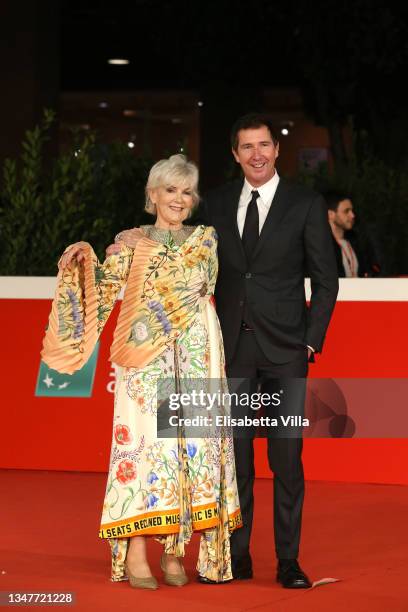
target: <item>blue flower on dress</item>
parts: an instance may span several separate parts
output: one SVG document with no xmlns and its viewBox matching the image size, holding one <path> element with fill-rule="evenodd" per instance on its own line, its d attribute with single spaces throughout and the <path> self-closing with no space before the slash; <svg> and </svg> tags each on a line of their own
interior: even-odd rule
<svg viewBox="0 0 408 612">
<path fill-rule="evenodd" d="M 218 240 L 218 235 L 215 229 L 212 233 L 212 236 L 214 240 Z"/>
<path fill-rule="evenodd" d="M 203 245 L 209 248 L 211 247 L 213 243 L 212 241 L 207 239 L 208 240 L 203 241 Z"/>
<path fill-rule="evenodd" d="M 150 508 L 154 508 L 159 500 L 159 498 L 155 495 L 153 493 L 149 493 L 147 497 L 147 507 Z"/>
<path fill-rule="evenodd" d="M 150 484 L 152 484 L 156 481 L 158 480 L 158 476 L 153 472 L 152 472 L 148 475 L 147 480 L 147 482 Z"/>
<path fill-rule="evenodd" d="M 149 308 L 155 312 L 159 312 L 163 310 L 163 305 L 159 302 L 155 300 L 150 300 L 147 305 L 148 305 Z"/>
<path fill-rule="evenodd" d="M 195 443 L 187 443 L 187 451 L 189 458 L 193 459 L 197 451 L 197 447 Z"/>
<path fill-rule="evenodd" d="M 160 312 L 156 312 L 156 319 L 161 323 L 163 330 L 165 334 L 169 335 L 172 328 L 172 326 L 165 313 L 161 311 Z"/>
<path fill-rule="evenodd" d="M 74 323 L 73 338 L 74 340 L 79 339 L 83 335 L 84 329 L 83 320 L 82 316 L 80 312 L 80 304 L 78 299 L 72 289 L 68 289 L 67 294 L 71 305 L 72 311 L 72 316 Z"/>
<path fill-rule="evenodd" d="M 170 322 L 167 320 L 165 321 L 163 321 L 163 329 L 166 335 L 169 335 L 171 331 L 172 327 Z"/>
</svg>

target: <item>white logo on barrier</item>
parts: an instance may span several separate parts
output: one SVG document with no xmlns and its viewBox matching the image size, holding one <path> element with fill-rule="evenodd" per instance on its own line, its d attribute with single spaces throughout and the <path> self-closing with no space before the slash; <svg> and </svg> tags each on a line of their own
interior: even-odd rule
<svg viewBox="0 0 408 612">
<path fill-rule="evenodd" d="M 107 384 L 106 388 L 107 392 L 111 393 L 115 393 L 115 389 L 117 374 L 117 366 L 114 364 L 111 365 L 111 370 L 109 373 L 109 378 L 111 379 Z"/>
</svg>

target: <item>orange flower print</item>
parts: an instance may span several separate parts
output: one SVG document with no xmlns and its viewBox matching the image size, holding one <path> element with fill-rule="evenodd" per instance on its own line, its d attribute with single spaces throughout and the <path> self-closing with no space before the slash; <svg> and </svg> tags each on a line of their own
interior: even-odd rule
<svg viewBox="0 0 408 612">
<path fill-rule="evenodd" d="M 131 434 L 128 426 L 121 424 L 117 424 L 114 429 L 114 433 L 115 439 L 118 445 L 119 444 L 124 445 L 129 444 L 132 442 L 133 438 L 132 434 Z"/>
<path fill-rule="evenodd" d="M 157 292 L 161 295 L 164 295 L 169 292 L 169 287 L 163 282 L 157 282 L 156 284 L 156 288 Z"/>
<path fill-rule="evenodd" d="M 134 461 L 128 460 L 122 460 L 119 464 L 116 474 L 117 480 L 122 484 L 126 484 L 130 482 L 135 479 L 137 474 L 136 469 L 136 465 Z"/>
<path fill-rule="evenodd" d="M 170 299 L 166 299 L 168 300 L 165 300 L 164 305 L 166 311 L 170 311 L 174 310 L 175 304 L 174 300 Z"/>
</svg>

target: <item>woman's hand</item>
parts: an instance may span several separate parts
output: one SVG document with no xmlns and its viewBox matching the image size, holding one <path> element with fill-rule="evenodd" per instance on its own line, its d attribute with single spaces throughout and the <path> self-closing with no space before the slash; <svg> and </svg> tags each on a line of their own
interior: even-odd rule
<svg viewBox="0 0 408 612">
<path fill-rule="evenodd" d="M 84 250 L 88 245 L 88 243 L 81 241 L 76 243 L 75 243 L 68 248 L 63 254 L 60 259 L 58 263 L 58 268 L 60 271 L 65 269 L 72 261 L 75 258 L 79 263 L 83 260 L 85 255 Z"/>
<path fill-rule="evenodd" d="M 106 250 L 106 257 L 108 257 L 112 255 L 120 253 L 122 246 L 122 244 L 120 243 L 113 243 L 108 246 Z"/>
<path fill-rule="evenodd" d="M 138 241 L 145 235 L 140 228 L 132 228 L 134 229 L 124 230 L 115 236 L 115 243 L 108 246 L 106 250 L 106 257 L 119 253 L 123 245 L 130 248 L 134 249 Z"/>
<path fill-rule="evenodd" d="M 140 228 L 135 228 L 121 231 L 116 237 L 115 240 L 116 243 L 120 242 L 124 243 L 128 247 L 134 249 L 138 241 L 145 235 Z"/>
</svg>

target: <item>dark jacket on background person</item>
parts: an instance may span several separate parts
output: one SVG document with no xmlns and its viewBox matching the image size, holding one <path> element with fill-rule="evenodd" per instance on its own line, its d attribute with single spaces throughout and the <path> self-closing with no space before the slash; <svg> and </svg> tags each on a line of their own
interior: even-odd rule
<svg viewBox="0 0 408 612">
<path fill-rule="evenodd" d="M 344 238 L 349 242 L 355 253 L 358 261 L 358 277 L 369 277 L 380 276 L 381 271 L 379 263 L 374 261 L 375 258 L 371 256 L 372 249 L 363 247 L 359 234 L 354 229 L 349 231 L 345 232 Z M 346 276 L 343 264 L 341 247 L 333 236 L 333 243 L 339 279 Z"/>
</svg>

